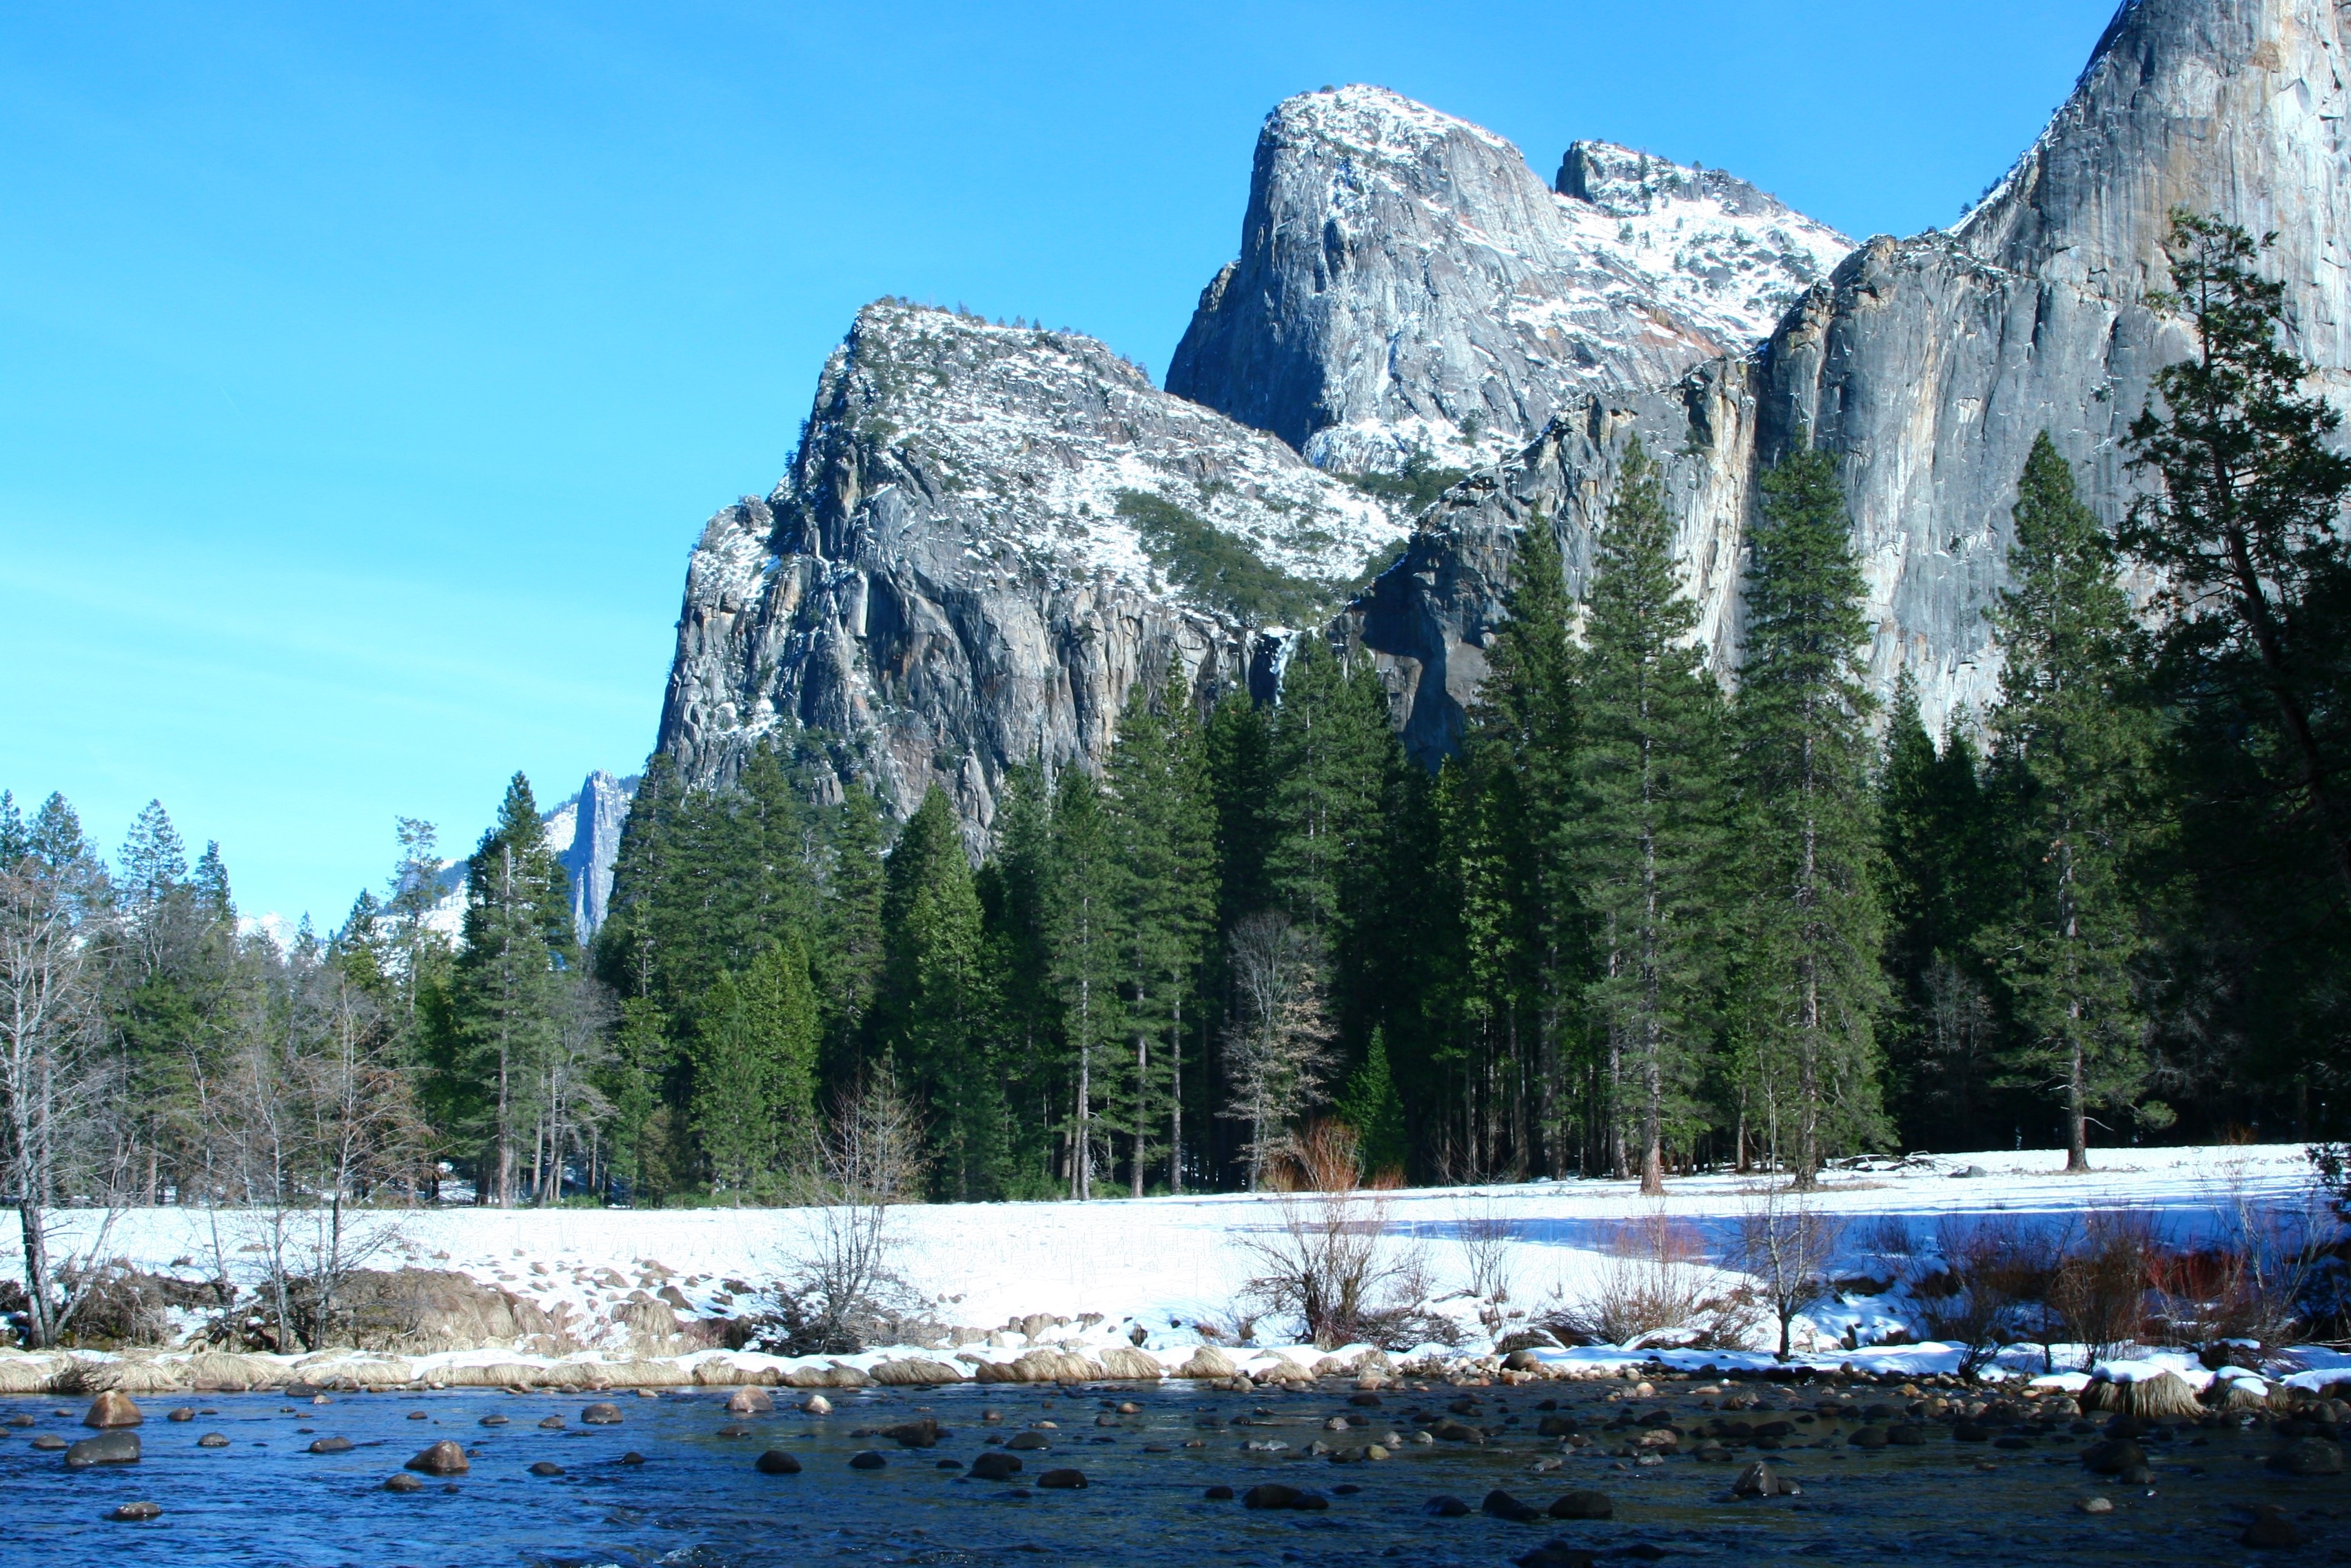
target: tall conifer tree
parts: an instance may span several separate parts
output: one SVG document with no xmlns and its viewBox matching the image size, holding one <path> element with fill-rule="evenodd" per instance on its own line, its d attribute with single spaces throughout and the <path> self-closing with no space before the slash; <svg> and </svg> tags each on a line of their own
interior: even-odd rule
<svg viewBox="0 0 2351 1568">
<path fill-rule="evenodd" d="M 1743 976 L 1753 1082 L 1775 1151 L 1791 1160 L 1799 1184 L 1812 1185 L 1827 1148 L 1871 1143 L 1882 1136 L 1876 1026 L 1884 994 L 1876 829 L 1866 724 L 1873 704 L 1858 663 L 1869 633 L 1862 611 L 1864 586 L 1833 456 L 1813 449 L 1792 453 L 1765 473 L 1747 581 L 1748 634 L 1736 707 L 1749 800 L 1745 816 L 1754 947 Z"/>
<path fill-rule="evenodd" d="M 1593 927 L 1597 961 L 1586 995 L 1593 1014 L 1623 1058 L 1631 1103 L 1621 1112 L 1632 1126 L 1645 1194 L 1662 1193 L 1665 1144 L 1690 1131 L 1696 1119 L 1691 1097 L 1702 1072 L 1713 1026 L 1716 952 L 1723 934 L 1712 915 L 1723 891 L 1719 695 L 1694 639 L 1698 612 L 1681 588 L 1672 552 L 1673 525 L 1660 473 L 1635 440 L 1627 454 L 1618 489 L 1598 538 L 1586 610 L 1581 733 L 1573 758 L 1583 801 L 1573 860 Z"/>
<path fill-rule="evenodd" d="M 2116 572 L 2112 543 L 2095 517 L 2077 499 L 2072 473 L 2045 434 L 2037 438 L 2021 479 L 2010 565 L 2013 586 L 2002 591 L 1991 617 L 2004 656 L 1993 775 L 2017 839 L 2010 861 L 2023 870 L 2014 905 L 1980 938 L 2011 995 L 2024 1039 L 2018 1065 L 2032 1082 L 2054 1090 L 2064 1105 L 2069 1171 L 2087 1171 L 2087 1128 L 2094 1106 L 2131 1104 L 2150 1067 L 2132 966 L 2144 946 L 2129 862 L 2148 829 L 2143 790 L 2153 740 L 2152 716 L 2144 695 L 2141 638 Z"/>
</svg>

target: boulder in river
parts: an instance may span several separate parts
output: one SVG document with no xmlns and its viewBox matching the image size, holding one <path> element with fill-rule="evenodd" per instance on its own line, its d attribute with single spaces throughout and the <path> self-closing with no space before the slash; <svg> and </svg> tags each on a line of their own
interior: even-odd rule
<svg viewBox="0 0 2351 1568">
<path fill-rule="evenodd" d="M 1090 1484 L 1082 1471 L 1072 1468 L 1063 1468 L 1045 1471 L 1038 1479 L 1036 1484 L 1039 1488 L 1048 1490 L 1084 1490 Z"/>
<path fill-rule="evenodd" d="M 193 1407 L 182 1406 L 174 1408 L 168 1413 L 166 1417 L 170 1422 L 180 1423 L 193 1421 L 195 1417 L 196 1412 Z"/>
<path fill-rule="evenodd" d="M 1278 1483 L 1260 1483 L 1241 1495 L 1244 1507 L 1252 1510 L 1275 1510 L 1320 1511 L 1328 1509 L 1328 1500 L 1319 1493 Z"/>
<path fill-rule="evenodd" d="M 150 1521 L 159 1517 L 163 1511 L 160 1505 L 149 1500 L 138 1500 L 121 1503 L 105 1516 L 109 1521 L 121 1522 L 135 1522 Z"/>
<path fill-rule="evenodd" d="M 1734 1479 L 1731 1489 L 1733 1498 L 1774 1497 L 1801 1495 L 1801 1489 L 1793 1480 L 1778 1475 L 1768 1464 L 1759 1461 L 1746 1466 Z"/>
<path fill-rule="evenodd" d="M 444 1439 L 431 1445 L 406 1462 L 405 1468 L 426 1475 L 440 1476 L 464 1475 L 469 1472 L 470 1464 L 463 1449 L 455 1440 Z"/>
<path fill-rule="evenodd" d="M 851 1469 L 871 1470 L 886 1468 L 888 1462 L 885 1456 L 875 1450 L 864 1450 L 852 1455 L 848 1462 Z"/>
<path fill-rule="evenodd" d="M 41 1433 L 31 1438 L 31 1448 L 40 1451 L 57 1451 L 64 1448 L 68 1446 L 66 1438 L 51 1433 Z"/>
<path fill-rule="evenodd" d="M 137 1433 L 126 1430 L 109 1430 L 71 1444 L 66 1450 L 65 1462 L 68 1469 L 78 1469 L 100 1466 L 137 1463 L 141 1457 L 141 1445 Z"/>
<path fill-rule="evenodd" d="M 1564 1494 L 1551 1504 L 1548 1511 L 1550 1518 L 1564 1520 L 1607 1521 L 1613 1519 L 1613 1501 L 1606 1494 L 1593 1490 L 1575 1490 Z"/>
<path fill-rule="evenodd" d="M 790 1475 L 801 1473 L 802 1466 L 794 1455 L 778 1449 L 770 1449 L 762 1453 L 755 1462 L 755 1469 L 759 1473 L 772 1475 Z"/>
<path fill-rule="evenodd" d="M 198 1438 L 196 1446 L 203 1448 L 223 1448 L 230 1446 L 230 1440 L 224 1433 L 206 1433 Z"/>
<path fill-rule="evenodd" d="M 2095 1474 L 2118 1475 L 2147 1464 L 2147 1454 L 2138 1443 L 2126 1438 L 2114 1438 L 2090 1445 L 2082 1451 L 2081 1462 Z"/>
<path fill-rule="evenodd" d="M 333 1454 L 350 1451 L 354 1447 L 350 1439 L 338 1436 L 329 1436 L 316 1438 L 307 1450 L 313 1454 Z"/>
<path fill-rule="evenodd" d="M 763 1388 L 754 1385 L 744 1385 L 737 1387 L 726 1402 L 726 1408 L 729 1413 L 741 1415 L 767 1413 L 774 1409 L 774 1400 Z"/>
<path fill-rule="evenodd" d="M 878 1435 L 891 1438 L 904 1448 L 925 1448 L 935 1447 L 940 1435 L 940 1429 L 935 1418 L 924 1417 L 914 1421 L 899 1424 L 882 1429 Z"/>
<path fill-rule="evenodd" d="M 1039 1451 L 1050 1448 L 1050 1441 L 1043 1433 L 1032 1430 L 1018 1433 L 1005 1444 L 1006 1448 L 1012 1451 Z"/>
<path fill-rule="evenodd" d="M 2288 1475 L 2302 1477 L 2331 1476 L 2340 1474 L 2344 1469 L 2342 1451 L 2337 1444 L 2317 1437 L 2303 1437 L 2290 1443 L 2269 1458 L 2270 1467 Z"/>
<path fill-rule="evenodd" d="M 1465 1500 L 1458 1497 L 1441 1494 L 1431 1498 L 1423 1506 L 1423 1511 L 1432 1516 L 1447 1518 L 1464 1517 L 1475 1511 Z"/>
<path fill-rule="evenodd" d="M 821 1416 L 831 1414 L 833 1408 L 831 1403 L 821 1394 L 811 1396 L 800 1404 L 800 1407 L 806 1414 Z"/>
<path fill-rule="evenodd" d="M 84 1426 L 102 1429 L 136 1427 L 143 1422 L 143 1415 L 131 1398 L 119 1390 L 107 1390 L 97 1395 L 83 1420 Z"/>
<path fill-rule="evenodd" d="M 394 1474 L 384 1481 L 382 1490 L 403 1494 L 422 1491 L 425 1483 L 416 1476 L 402 1472 Z"/>
<path fill-rule="evenodd" d="M 545 1478 L 559 1477 L 565 1474 L 563 1468 L 550 1461 L 542 1460 L 534 1463 L 528 1467 L 528 1473 L 535 1476 Z"/>
<path fill-rule="evenodd" d="M 1480 1505 L 1480 1511 L 1489 1516 L 1520 1523 L 1531 1522 L 1543 1517 L 1541 1511 L 1499 1488 L 1487 1492 Z"/>
<path fill-rule="evenodd" d="M 1008 1453 L 989 1449 L 982 1453 L 971 1463 L 969 1473 L 976 1479 L 989 1480 L 1005 1480 L 1021 1472 L 1022 1461 Z"/>
<path fill-rule="evenodd" d="M 2252 1549 L 2291 1549 L 2303 1544 L 2300 1532 L 2279 1505 L 2263 1504 L 2254 1507 L 2252 1521 L 2240 1537 L 2241 1544 Z"/>
<path fill-rule="evenodd" d="M 620 1424 L 624 1417 L 617 1406 L 609 1402 L 596 1402 L 589 1405 L 583 1408 L 580 1418 L 583 1425 L 606 1425 Z"/>
</svg>

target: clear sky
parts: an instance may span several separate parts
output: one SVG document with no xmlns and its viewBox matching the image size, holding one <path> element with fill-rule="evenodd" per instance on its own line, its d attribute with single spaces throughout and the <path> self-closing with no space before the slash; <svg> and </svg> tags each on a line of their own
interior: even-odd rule
<svg viewBox="0 0 2351 1568">
<path fill-rule="evenodd" d="M 1580 135 L 1732 170 L 1856 237 L 1948 223 L 2022 151 L 2068 89 L 2113 9 L 2112 0 L 1541 0 L 1538 4 L 718 5 L 80 4 L 0 9 L 0 783 L 27 802 L 61 789 L 110 848 L 149 797 L 162 798 L 193 846 L 218 838 L 245 908 L 334 921 L 391 863 L 395 813 L 436 820 L 451 851 L 470 847 L 517 767 L 552 801 L 596 766 L 633 772 L 653 740 L 686 554 L 705 517 L 783 472 L 823 358 L 863 300 L 891 293 L 1088 330 L 1161 374 L 1200 287 L 1235 250 L 1258 124 L 1280 98 L 1325 84 L 1375 81 L 1510 136 L 1546 177 Z"/>
</svg>

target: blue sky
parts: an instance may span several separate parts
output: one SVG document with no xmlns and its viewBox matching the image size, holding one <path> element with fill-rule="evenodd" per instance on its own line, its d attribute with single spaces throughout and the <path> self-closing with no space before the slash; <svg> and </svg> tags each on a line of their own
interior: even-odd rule
<svg viewBox="0 0 2351 1568">
<path fill-rule="evenodd" d="M 0 779 L 26 801 L 62 789 L 110 847 L 149 797 L 161 797 L 193 845 L 219 839 L 245 908 L 334 920 L 391 862 L 394 814 L 424 815 L 466 848 L 517 767 L 552 800 L 595 766 L 633 771 L 653 739 L 686 553 L 705 517 L 783 472 L 823 358 L 862 301 L 893 293 L 1091 331 L 1161 374 L 1200 287 L 1235 249 L 1258 123 L 1280 97 L 1332 82 L 1376 81 L 1510 136 L 1546 176 L 1571 139 L 1591 135 L 1736 172 L 1857 237 L 1946 223 L 2008 165 L 2065 94 L 2113 8 L 2109 0 L 1922 5 L 1912 0 L 1557 0 L 1528 5 L 747 5 L 742 4 L 8 6 L 0 20 Z"/>
</svg>

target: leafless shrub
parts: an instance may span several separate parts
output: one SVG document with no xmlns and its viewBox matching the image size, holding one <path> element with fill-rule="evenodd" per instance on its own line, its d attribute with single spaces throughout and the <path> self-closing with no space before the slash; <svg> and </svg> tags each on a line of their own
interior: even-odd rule
<svg viewBox="0 0 2351 1568">
<path fill-rule="evenodd" d="M 1400 1245 L 1391 1234 L 1386 1187 L 1363 1186 L 1357 1134 L 1344 1124 L 1317 1120 L 1290 1140 L 1277 1176 L 1282 1187 L 1275 1226 L 1240 1237 L 1239 1242 L 1259 1271 L 1249 1281 L 1235 1317 L 1276 1314 L 1294 1318 L 1312 1343 L 1324 1349 L 1362 1342 L 1396 1350 L 1428 1338 L 1437 1323 L 1424 1309 L 1428 1291 L 1425 1264 L 1417 1249 Z"/>
<path fill-rule="evenodd" d="M 801 1230 L 789 1241 L 786 1281 L 775 1291 L 778 1309 L 769 1339 L 790 1354 L 853 1353 L 920 1312 L 922 1303 L 890 1264 L 897 1243 L 890 1223 L 891 1208 L 917 1196 L 925 1175 L 920 1123 L 885 1063 L 871 1070 L 858 1085 L 841 1093 L 819 1138 L 817 1168 L 799 1177 Z"/>
<path fill-rule="evenodd" d="M 1519 1228 L 1496 1199 L 1487 1197 L 1458 1205 L 1456 1232 L 1465 1255 L 1470 1292 L 1495 1304 L 1509 1301 L 1510 1289 L 1510 1254 Z"/>
<path fill-rule="evenodd" d="M 1539 1325 L 1568 1343 L 1607 1343 L 1633 1348 L 1667 1340 L 1695 1348 L 1743 1348 L 1758 1317 L 1753 1298 L 1708 1264 L 1697 1236 L 1661 1211 L 1613 1227 L 1606 1239 L 1604 1258 L 1585 1287 L 1542 1315 Z"/>
<path fill-rule="evenodd" d="M 2316 1313 L 2314 1297 L 2328 1260 L 2325 1247 L 2337 1227 L 2317 1191 L 2295 1205 L 2264 1205 L 2256 1199 L 2239 1170 L 2223 1178 L 2219 1198 L 2220 1232 L 2209 1247 L 2182 1251 L 2156 1251 L 2149 1260 L 2149 1281 L 2157 1294 L 2157 1317 L 2174 1339 L 2194 1345 L 2241 1340 L 2273 1347 L 2308 1331 Z"/>
<path fill-rule="evenodd" d="M 1938 1241 L 1946 1271 L 1920 1282 L 1919 1294 L 1927 1302 L 1927 1325 L 1931 1337 L 1959 1345 L 1959 1375 L 1971 1383 L 2004 1345 L 2012 1342 L 2043 1309 L 2057 1264 L 2055 1243 L 2044 1233 L 2021 1226 L 2013 1220 L 1947 1217 L 1938 1225 Z"/>
<path fill-rule="evenodd" d="M 1855 1239 L 1859 1249 L 1888 1263 L 1906 1261 L 1912 1257 L 1913 1242 L 1908 1218 L 1898 1215 L 1882 1215 L 1874 1218 L 1857 1230 Z"/>
<path fill-rule="evenodd" d="M 1819 1210 L 1811 1189 L 1767 1185 L 1750 1191 L 1743 1203 L 1732 1257 L 1737 1266 L 1756 1278 L 1760 1293 L 1778 1324 L 1778 1358 L 1784 1362 L 1792 1356 L 1792 1318 L 1830 1293 L 1827 1268 L 1841 1232 L 1841 1223 Z"/>
<path fill-rule="evenodd" d="M 1239 1007 L 1227 1036 L 1227 1062 L 1233 1087 L 1224 1115 L 1247 1125 L 1250 1190 L 1259 1190 L 1287 1151 L 1291 1121 L 1310 1104 L 1332 1061 L 1322 977 L 1322 957 L 1312 935 L 1277 912 L 1260 912 L 1239 920 L 1231 937 L 1230 966 Z"/>
<path fill-rule="evenodd" d="M 2049 1298 L 2070 1339 L 2084 1348 L 2082 1370 L 2087 1371 L 2119 1348 L 2137 1343 L 2145 1319 L 2153 1263 L 2158 1249 L 2153 1225 L 2146 1215 L 2130 1211 L 2094 1210 L 2085 1218 L 2080 1240 L 2066 1249 L 2054 1272 Z"/>
</svg>

